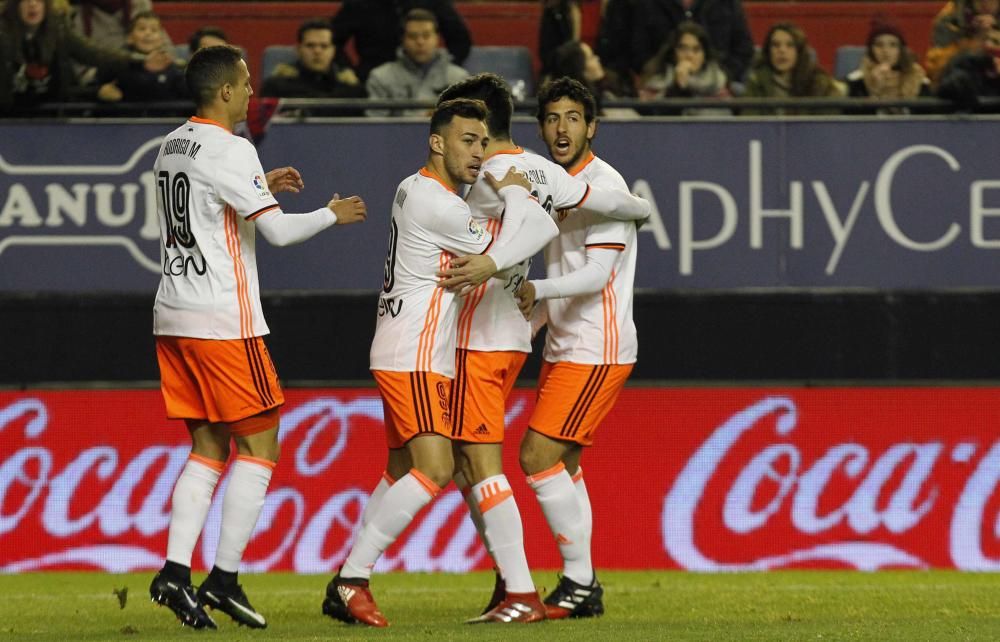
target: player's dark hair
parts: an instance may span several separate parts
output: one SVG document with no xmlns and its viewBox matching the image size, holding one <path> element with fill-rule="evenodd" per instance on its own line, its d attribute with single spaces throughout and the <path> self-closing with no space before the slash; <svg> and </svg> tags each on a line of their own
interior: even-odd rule
<svg viewBox="0 0 1000 642">
<path fill-rule="evenodd" d="M 435 31 L 439 31 L 439 26 L 437 18 L 433 12 L 429 10 L 420 8 L 414 8 L 407 12 L 401 21 L 401 25 L 404 29 L 409 22 L 429 22 L 433 23 Z"/>
<path fill-rule="evenodd" d="M 452 121 L 456 117 L 486 121 L 488 114 L 486 106 L 482 101 L 464 98 L 457 98 L 440 102 L 431 116 L 430 134 L 441 134 L 444 128 L 448 126 Z"/>
<path fill-rule="evenodd" d="M 451 85 L 440 94 L 438 100 L 439 105 L 444 101 L 460 98 L 476 99 L 484 102 L 489 113 L 486 121 L 489 134 L 492 138 L 501 139 L 510 139 L 511 121 L 513 113 L 513 102 L 509 86 L 504 79 L 493 73 L 481 73 L 458 82 Z"/>
<path fill-rule="evenodd" d="M 545 82 L 537 94 L 537 103 L 536 118 L 540 125 L 544 122 L 548 103 L 555 102 L 565 97 L 584 106 L 584 116 L 586 123 L 590 124 L 594 121 L 597 112 L 596 101 L 593 94 L 587 87 L 577 80 L 566 76 Z"/>
<path fill-rule="evenodd" d="M 200 43 L 202 38 L 206 36 L 212 36 L 227 42 L 229 39 L 226 33 L 220 27 L 214 26 L 205 26 L 195 31 L 190 37 L 188 42 L 189 48 L 189 53 L 193 53 L 200 49 Z"/>
<path fill-rule="evenodd" d="M 136 13 L 131 18 L 128 29 L 130 34 L 133 30 L 134 31 L 140 20 L 154 20 L 161 23 L 161 17 L 151 10 L 145 10 Z"/>
<path fill-rule="evenodd" d="M 198 107 L 203 107 L 212 103 L 220 87 L 227 83 L 235 83 L 237 79 L 237 70 L 239 63 L 242 59 L 242 53 L 239 48 L 229 45 L 219 45 L 203 48 L 194 53 L 187 65 L 185 73 L 186 84 L 190 94 Z"/>
<path fill-rule="evenodd" d="M 297 31 L 297 42 L 301 44 L 305 33 L 312 30 L 327 30 L 331 32 L 331 39 L 332 37 L 333 29 L 332 24 L 329 20 L 316 18 L 307 20 L 300 25 Z"/>
</svg>

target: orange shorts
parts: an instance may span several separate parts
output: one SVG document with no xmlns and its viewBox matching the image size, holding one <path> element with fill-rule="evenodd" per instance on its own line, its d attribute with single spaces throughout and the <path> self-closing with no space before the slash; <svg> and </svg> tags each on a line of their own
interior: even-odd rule
<svg viewBox="0 0 1000 642">
<path fill-rule="evenodd" d="M 284 399 L 274 366 L 262 338 L 223 340 L 202 339 L 168 336 L 156 336 L 157 357 L 161 376 L 161 389 L 166 405 L 167 417 L 172 419 L 205 420 L 212 423 L 234 423 L 265 412 L 284 404 Z"/>
<path fill-rule="evenodd" d="M 451 380 L 443 375 L 431 372 L 404 372 L 372 370 L 383 404 L 387 443 L 390 449 L 402 448 L 410 439 L 422 434 L 438 434 L 451 438 L 451 421 L 449 410 Z"/>
<path fill-rule="evenodd" d="M 529 423 L 531 429 L 557 440 L 571 441 L 586 446 L 593 444 L 593 433 L 611 409 L 633 368 L 633 364 L 617 365 L 596 365 L 545 361 L 539 376 L 537 401 Z"/>
<path fill-rule="evenodd" d="M 477 443 L 502 443 L 504 436 L 505 414 L 505 402 L 515 383 L 518 375 L 526 360 L 527 353 L 515 351 L 501 351 L 489 352 L 458 349 L 456 353 L 456 375 L 452 389 L 451 411 L 452 425 L 451 436 L 458 440 Z"/>
</svg>

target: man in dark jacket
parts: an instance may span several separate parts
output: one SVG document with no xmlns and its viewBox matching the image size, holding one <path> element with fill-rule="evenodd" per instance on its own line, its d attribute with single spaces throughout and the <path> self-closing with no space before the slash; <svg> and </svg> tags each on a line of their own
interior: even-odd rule
<svg viewBox="0 0 1000 642">
<path fill-rule="evenodd" d="M 740 0 L 610 0 L 607 5 L 599 36 L 598 53 L 605 65 L 621 74 L 640 73 L 645 63 L 657 53 L 668 37 L 681 22 L 693 21 L 705 28 L 712 44 L 719 54 L 721 64 L 731 82 L 742 82 L 753 58 L 754 45 Z"/>
<path fill-rule="evenodd" d="M 396 51 L 401 41 L 403 19 L 410 10 L 417 8 L 428 10 L 436 16 L 439 31 L 455 64 L 461 65 L 469 53 L 471 42 L 468 27 L 455 8 L 452 0 L 344 0 L 340 10 L 333 19 L 338 65 L 346 68 L 352 64 L 345 50 L 347 43 L 353 39 L 358 58 L 355 68 L 363 84 L 372 68 L 396 59 Z"/>
<path fill-rule="evenodd" d="M 365 96 L 364 88 L 355 81 L 354 75 L 349 68 L 342 71 L 334 61 L 335 51 L 333 30 L 328 21 L 315 19 L 304 22 L 298 29 L 297 60 L 293 65 L 281 64 L 277 66 L 271 76 L 265 79 L 260 92 L 262 96 L 273 97 L 321 98 L 349 98 Z"/>
</svg>

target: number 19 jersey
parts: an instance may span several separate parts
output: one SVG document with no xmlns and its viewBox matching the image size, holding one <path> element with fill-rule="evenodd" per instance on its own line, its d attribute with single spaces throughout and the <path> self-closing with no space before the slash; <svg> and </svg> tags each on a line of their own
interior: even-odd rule
<svg viewBox="0 0 1000 642">
<path fill-rule="evenodd" d="M 392 209 L 389 249 L 385 266 L 383 287 L 379 299 L 375 334 L 370 353 L 371 370 L 407 372 L 434 372 L 450 378 L 454 377 L 457 307 L 455 295 L 437 286 L 437 272 L 448 267 L 449 260 L 455 256 L 484 253 L 492 242 L 492 235 L 474 220 L 466 202 L 436 176 L 425 168 L 401 182 L 397 189 Z"/>
<path fill-rule="evenodd" d="M 255 230 L 252 221 L 260 215 L 280 207 L 268 188 L 265 175 L 253 145 L 216 122 L 194 117 L 169 134 L 162 144 L 154 166 L 161 247 L 161 278 L 154 306 L 154 334 L 196 338 L 229 340 L 261 336 L 269 333 L 261 309 L 255 252 Z"/>
</svg>

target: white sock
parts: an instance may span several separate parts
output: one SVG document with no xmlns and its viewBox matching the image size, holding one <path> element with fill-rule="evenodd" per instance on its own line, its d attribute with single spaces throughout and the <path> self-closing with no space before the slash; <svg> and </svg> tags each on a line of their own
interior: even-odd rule
<svg viewBox="0 0 1000 642">
<path fill-rule="evenodd" d="M 591 563 L 589 546 L 585 542 L 586 538 L 582 524 L 584 518 L 575 486 L 565 469 L 565 465 L 561 462 L 551 468 L 529 477 L 528 482 L 535 492 L 544 514 L 555 538 L 564 561 L 563 575 L 578 583 L 588 585 L 593 581 L 593 571 Z"/>
<path fill-rule="evenodd" d="M 462 473 L 457 473 L 454 478 L 456 485 L 459 489 L 467 505 L 469 512 L 469 516 L 474 525 L 487 552 L 493 561 L 494 567 L 498 566 L 486 531 L 486 527 L 479 509 L 479 503 L 472 490 Z"/>
<path fill-rule="evenodd" d="M 582 467 L 578 466 L 577 473 L 572 478 L 580 505 L 582 516 L 581 524 L 583 531 L 584 541 L 588 556 L 588 562 L 589 564 L 593 526 L 593 520 L 592 509 L 586 485 L 583 478 Z"/>
<path fill-rule="evenodd" d="M 255 527 L 262 507 L 272 474 L 274 463 L 263 459 L 239 455 L 233 467 L 223 500 L 219 539 L 214 565 L 225 572 L 237 573 L 243 554 Z"/>
<path fill-rule="evenodd" d="M 391 487 L 395 480 L 386 471 L 370 495 L 365 505 L 361 518 L 361 527 L 367 525 L 379 504 L 386 491 Z"/>
<path fill-rule="evenodd" d="M 440 492 L 440 488 L 416 469 L 411 469 L 409 473 L 398 480 L 386 491 L 366 526 L 361 530 L 340 572 L 343 577 L 368 579 L 377 560 L 411 522 L 418 512 Z"/>
<path fill-rule="evenodd" d="M 515 593 L 530 593 L 535 591 L 524 550 L 523 529 L 521 517 L 509 483 L 505 475 L 501 474 L 487 478 L 473 487 L 472 494 L 478 501 L 478 508 L 485 526 L 485 530 L 495 562 L 504 580 L 507 591 Z"/>
<path fill-rule="evenodd" d="M 226 463 L 191 454 L 175 485 L 171 502 L 172 507 L 169 527 L 166 559 L 175 563 L 190 567 L 194 548 L 204 526 L 212 501 L 214 491 Z"/>
</svg>

